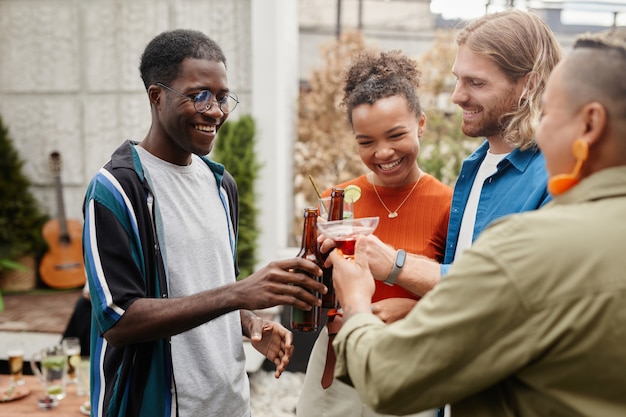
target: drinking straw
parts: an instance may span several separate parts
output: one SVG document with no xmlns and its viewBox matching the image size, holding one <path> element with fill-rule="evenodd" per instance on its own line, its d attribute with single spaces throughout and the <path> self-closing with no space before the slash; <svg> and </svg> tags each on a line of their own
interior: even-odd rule
<svg viewBox="0 0 626 417">
<path fill-rule="evenodd" d="M 319 200 L 320 210 L 320 215 L 323 216 L 327 214 L 326 212 L 326 208 L 323 203 L 322 198 L 322 196 L 313 178 L 311 175 L 307 175 L 317 195 Z"/>
</svg>

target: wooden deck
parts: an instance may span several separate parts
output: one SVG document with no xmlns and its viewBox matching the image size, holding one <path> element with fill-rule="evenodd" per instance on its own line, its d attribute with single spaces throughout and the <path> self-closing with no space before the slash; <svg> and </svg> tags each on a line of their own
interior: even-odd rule
<svg viewBox="0 0 626 417">
<path fill-rule="evenodd" d="M 76 302 L 81 295 L 81 289 L 68 291 L 38 290 L 25 293 L 3 294 L 4 306 L 4 312 L 0 314 L 0 331 L 55 333 L 59 334 L 63 332 L 72 313 Z"/>
</svg>

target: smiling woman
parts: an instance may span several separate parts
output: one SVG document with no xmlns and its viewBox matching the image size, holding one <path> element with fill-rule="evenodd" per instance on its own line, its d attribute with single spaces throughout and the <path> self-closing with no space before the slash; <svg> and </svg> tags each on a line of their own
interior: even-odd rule
<svg viewBox="0 0 626 417">
<path fill-rule="evenodd" d="M 344 76 L 343 101 L 347 119 L 352 129 L 360 159 L 371 172 L 338 185 L 342 188 L 358 187 L 361 191 L 359 199 L 353 202 L 354 218 L 379 217 L 379 223 L 374 233 L 382 242 L 434 259 L 442 259 L 452 192 L 450 188 L 420 169 L 417 160 L 420 150 L 420 138 L 426 126 L 426 117 L 422 110 L 417 90 L 420 84 L 420 72 L 417 63 L 398 51 L 386 52 L 364 52 L 355 59 Z M 341 323 L 341 317 L 336 316 L 330 325 L 321 331 L 311 353 L 297 410 L 298 417 L 316 417 L 320 415 L 350 417 L 379 416 L 361 402 L 355 390 L 342 382 L 332 379 L 334 352 L 330 344 Z M 376 313 L 380 318 L 389 323 L 403 317 L 417 302 L 418 296 L 397 285 L 389 285 L 377 280 L 373 301 Z M 330 189 L 322 195 L 329 196 Z"/>
</svg>

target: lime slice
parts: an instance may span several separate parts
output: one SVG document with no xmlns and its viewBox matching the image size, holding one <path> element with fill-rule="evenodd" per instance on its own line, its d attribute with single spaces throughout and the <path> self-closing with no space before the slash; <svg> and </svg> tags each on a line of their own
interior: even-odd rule
<svg viewBox="0 0 626 417">
<path fill-rule="evenodd" d="M 81 357 L 79 356 L 71 356 L 69 359 L 69 364 L 74 367 L 78 367 L 80 365 L 81 361 Z"/>
<path fill-rule="evenodd" d="M 344 200 L 349 203 L 354 203 L 360 199 L 361 195 L 361 190 L 359 186 L 353 184 L 349 184 L 344 190 Z"/>
<path fill-rule="evenodd" d="M 48 369 L 60 369 L 64 366 L 66 359 L 67 361 L 66 357 L 62 356 L 52 356 L 45 358 L 42 362 L 42 366 L 43 366 Z"/>
<path fill-rule="evenodd" d="M 60 385 L 52 385 L 47 387 L 47 391 L 48 395 L 59 395 L 63 393 L 63 387 Z"/>
</svg>

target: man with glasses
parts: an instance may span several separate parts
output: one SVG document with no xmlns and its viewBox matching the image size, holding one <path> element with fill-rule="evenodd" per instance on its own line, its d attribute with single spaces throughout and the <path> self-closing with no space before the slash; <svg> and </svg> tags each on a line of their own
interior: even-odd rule
<svg viewBox="0 0 626 417">
<path fill-rule="evenodd" d="M 237 95 L 228 89 L 225 57 L 217 44 L 198 31 L 176 30 L 159 34 L 147 45 L 141 60 L 140 69 L 151 107 L 152 123 L 144 139 L 139 143 L 128 141 L 121 145 L 90 183 L 85 200 L 84 250 L 93 310 L 91 345 L 91 398 L 92 416 L 250 416 L 249 391 L 241 333 L 251 338 L 252 345 L 276 365 L 276 378 L 283 372 L 293 352 L 292 334 L 278 323 L 261 319 L 251 311 L 278 305 L 292 305 L 306 310 L 319 301 L 311 292 L 326 292 L 325 287 L 305 274 L 320 275 L 322 271 L 313 263 L 302 258 L 274 262 L 243 280 L 235 281 L 238 273 L 236 254 L 238 215 L 237 185 L 224 167 L 208 159 L 218 130 L 238 103 Z"/>
</svg>

